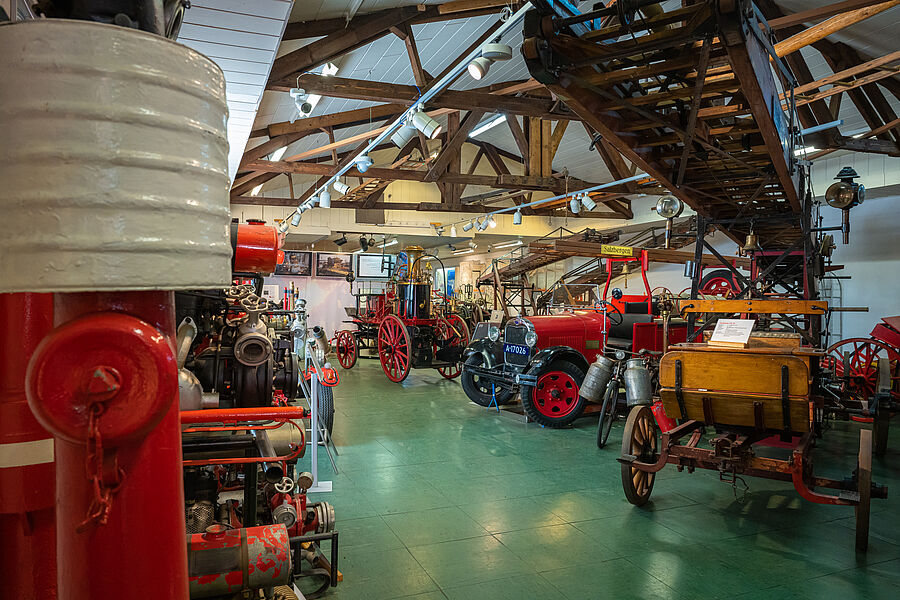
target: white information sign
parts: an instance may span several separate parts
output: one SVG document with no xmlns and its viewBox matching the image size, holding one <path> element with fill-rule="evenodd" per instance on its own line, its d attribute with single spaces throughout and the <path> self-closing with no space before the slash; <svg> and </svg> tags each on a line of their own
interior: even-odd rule
<svg viewBox="0 0 900 600">
<path fill-rule="evenodd" d="M 740 347 L 745 347 L 748 343 L 755 321 L 751 319 L 720 319 L 717 323 L 715 329 L 710 338 L 710 345 L 718 345 Z"/>
</svg>

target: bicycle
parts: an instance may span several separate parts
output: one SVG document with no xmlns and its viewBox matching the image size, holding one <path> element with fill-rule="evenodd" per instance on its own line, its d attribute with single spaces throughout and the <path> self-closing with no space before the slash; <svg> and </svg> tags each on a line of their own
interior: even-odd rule
<svg viewBox="0 0 900 600">
<path fill-rule="evenodd" d="M 611 376 L 605 387 L 598 425 L 597 438 L 597 448 L 605 448 L 614 421 L 616 420 L 621 389 L 626 389 L 626 407 L 642 404 L 651 405 L 653 389 L 650 366 L 652 355 L 662 353 L 654 353 L 644 350 L 635 353 L 617 349 L 613 354 L 614 359 L 606 358 L 612 362 Z M 627 355 L 637 357 L 626 360 Z M 631 373 L 631 377 L 626 378 L 627 373 Z"/>
</svg>

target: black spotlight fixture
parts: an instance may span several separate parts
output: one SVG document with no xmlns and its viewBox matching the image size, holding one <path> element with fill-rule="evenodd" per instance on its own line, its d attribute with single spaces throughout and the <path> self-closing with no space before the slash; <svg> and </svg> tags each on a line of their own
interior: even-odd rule
<svg viewBox="0 0 900 600">
<path fill-rule="evenodd" d="M 369 249 L 370 241 L 363 235 L 364 236 L 360 236 L 359 241 L 360 246 L 363 252 L 365 252 Z"/>
<path fill-rule="evenodd" d="M 340 247 L 347 243 L 347 239 L 346 234 L 342 234 L 340 238 L 336 239 L 334 242 L 338 247 Z"/>
</svg>

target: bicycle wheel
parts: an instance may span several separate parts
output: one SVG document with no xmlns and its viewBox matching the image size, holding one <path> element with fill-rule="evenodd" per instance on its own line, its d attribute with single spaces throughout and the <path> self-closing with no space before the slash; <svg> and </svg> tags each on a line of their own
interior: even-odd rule
<svg viewBox="0 0 900 600">
<path fill-rule="evenodd" d="M 617 382 L 613 381 L 607 386 L 600 413 L 600 419 L 598 424 L 597 441 L 598 448 L 604 448 L 607 442 L 612 426 L 614 420 L 618 393 L 617 386 Z"/>
</svg>

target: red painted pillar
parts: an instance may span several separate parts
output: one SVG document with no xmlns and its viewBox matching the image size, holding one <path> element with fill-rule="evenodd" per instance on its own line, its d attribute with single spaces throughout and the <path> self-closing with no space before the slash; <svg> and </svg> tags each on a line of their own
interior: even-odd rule
<svg viewBox="0 0 900 600">
<path fill-rule="evenodd" d="M 54 479 L 53 444 L 51 436 L 35 419 L 27 404 L 25 393 L 25 373 L 28 362 L 39 342 L 52 328 L 52 294 L 13 293 L 0 295 L 0 541 L 0 600 L 52 600 L 57 598 L 54 513 Z"/>
<path fill-rule="evenodd" d="M 81 293 L 56 294 L 54 300 L 55 329 L 41 343 L 27 370 L 28 401 L 38 420 L 54 434 L 57 466 L 56 506 L 58 538 L 59 597 L 64 600 L 134 600 L 152 598 L 187 600 L 188 592 L 180 431 L 177 401 L 177 372 L 174 351 L 174 293 L 155 290 L 151 292 Z"/>
</svg>

